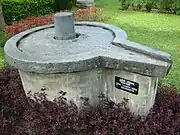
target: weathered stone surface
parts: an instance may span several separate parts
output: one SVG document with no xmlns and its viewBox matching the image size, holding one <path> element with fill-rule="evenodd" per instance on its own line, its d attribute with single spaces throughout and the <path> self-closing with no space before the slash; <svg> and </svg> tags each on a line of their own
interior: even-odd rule
<svg viewBox="0 0 180 135">
<path fill-rule="evenodd" d="M 58 97 L 60 91 L 62 91 L 67 92 L 65 96 L 68 100 L 69 101 L 73 101 L 79 107 L 81 106 L 83 102 L 80 98 L 83 97 L 87 97 L 90 99 L 90 103 L 91 105 L 95 105 L 98 103 L 99 99 L 98 97 L 100 92 L 99 86 L 100 80 L 100 74 L 98 73 L 98 69 L 94 69 L 89 71 L 70 73 L 52 74 L 41 74 L 33 73 L 29 72 L 19 71 L 25 91 L 27 94 L 30 90 L 33 93 L 37 92 L 41 92 L 41 88 L 44 88 L 47 95 L 48 100 L 53 101 L 53 99 Z"/>
<path fill-rule="evenodd" d="M 135 115 L 146 116 L 149 112 L 149 111 L 154 104 L 155 99 L 157 90 L 158 82 L 158 77 L 150 77 L 138 74 L 128 72 L 120 70 L 118 70 L 104 69 L 102 75 L 102 82 L 101 84 L 102 88 L 100 89 L 103 89 L 105 94 L 108 98 L 116 103 L 120 103 L 121 102 L 125 99 L 128 99 L 128 105 L 130 109 L 131 112 L 135 113 Z M 139 83 L 139 87 L 138 94 L 133 94 L 126 91 L 122 91 L 122 90 L 115 87 L 115 76 L 119 77 Z"/>
<path fill-rule="evenodd" d="M 19 69 L 30 72 L 45 73 L 74 72 L 89 70 L 95 68 L 110 68 L 129 71 L 150 76 L 155 76 L 162 77 L 166 75 L 172 64 L 170 55 L 166 53 L 155 50 L 127 40 L 127 36 L 124 31 L 116 27 L 111 25 L 93 22 L 76 22 L 75 27 L 76 33 L 80 33 L 79 37 L 73 40 L 54 40 L 54 25 L 44 26 L 35 28 L 21 33 L 15 36 L 8 40 L 5 46 L 5 54 L 7 62 Z"/>
<path fill-rule="evenodd" d="M 131 111 L 138 115 L 145 116 L 148 114 L 150 108 L 153 106 L 158 84 L 158 79 L 167 75 L 172 65 L 171 55 L 170 54 L 153 49 L 128 40 L 126 32 L 112 25 L 94 22 L 76 22 L 74 27 L 71 13 L 68 17 L 68 13 L 62 13 L 62 14 L 55 16 L 55 29 L 53 25 L 43 26 L 28 30 L 17 35 L 8 40 L 4 48 L 6 61 L 8 63 L 19 70 L 24 88 L 26 93 L 31 90 L 33 93 L 40 92 L 41 88 L 45 88 L 49 100 L 53 100 L 61 90 L 67 92 L 66 98 L 67 96 L 68 101 L 73 100 L 78 106 L 82 105 L 81 97 L 85 97 L 89 98 L 90 104 L 95 105 L 97 104 L 99 100 L 98 96 L 103 92 L 107 97 L 115 102 L 121 102 L 125 98 L 129 100 L 128 107 L 129 105 Z M 63 25 L 58 26 L 62 21 Z"/>
<path fill-rule="evenodd" d="M 41 92 L 41 88 L 44 88 L 47 95 L 48 100 L 52 101 L 58 97 L 59 93 L 61 90 L 67 93 L 65 96 L 69 101 L 73 101 L 78 107 L 81 107 L 83 103 L 83 100 L 81 100 L 81 97 L 90 98 L 89 103 L 92 105 L 97 105 L 99 101 L 98 95 L 105 94 L 105 96 L 116 103 L 122 102 L 124 98 L 129 100 L 128 105 L 131 111 L 137 115 L 146 116 L 148 113 L 150 108 L 153 106 L 157 89 L 158 81 L 158 77 L 149 77 L 141 75 L 120 70 L 104 69 L 93 69 L 88 71 L 71 73 L 51 74 L 41 74 L 33 73 L 29 72 L 19 71 L 21 76 L 22 81 L 26 94 L 30 91 L 33 93 Z M 115 76 L 119 76 L 126 79 L 139 83 L 139 87 L 138 96 L 125 91 L 120 90 L 115 87 Z"/>
</svg>

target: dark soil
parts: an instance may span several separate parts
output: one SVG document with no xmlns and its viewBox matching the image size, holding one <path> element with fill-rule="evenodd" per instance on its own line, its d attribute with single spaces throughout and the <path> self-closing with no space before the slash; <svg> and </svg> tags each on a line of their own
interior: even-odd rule
<svg viewBox="0 0 180 135">
<path fill-rule="evenodd" d="M 41 94 L 35 95 L 37 102 L 34 101 L 26 97 L 24 93 L 19 75 L 17 71 L 13 71 L 8 69 L 5 69 L 0 72 L 0 135 L 180 135 L 180 95 L 176 94 L 177 89 L 173 87 L 170 88 L 164 87 L 159 88 L 158 91 L 155 104 L 148 116 L 144 121 L 139 118 L 133 116 L 126 107 L 126 103 L 116 104 L 106 99 L 103 95 L 100 97 L 102 101 L 98 107 L 93 107 L 86 105 L 83 110 L 78 113 L 77 108 L 73 103 L 71 105 L 67 105 L 65 99 L 61 95 L 56 102 L 50 102 L 46 101 L 45 95 L 43 93 L 43 89 Z"/>
</svg>

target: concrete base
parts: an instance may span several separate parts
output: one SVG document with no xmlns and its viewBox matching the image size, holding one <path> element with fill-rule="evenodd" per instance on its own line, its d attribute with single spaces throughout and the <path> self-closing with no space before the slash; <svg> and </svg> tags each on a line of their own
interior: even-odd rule
<svg viewBox="0 0 180 135">
<path fill-rule="evenodd" d="M 77 0 L 76 6 L 79 8 L 87 8 L 93 6 L 94 6 L 94 0 Z"/>
<path fill-rule="evenodd" d="M 72 73 L 52 74 L 41 74 L 19 71 L 26 94 L 30 89 L 33 93 L 41 91 L 41 88 L 45 88 L 46 90 L 48 100 L 52 100 L 57 97 L 58 94 L 61 90 L 68 93 L 64 96 L 69 100 L 75 102 L 77 106 L 81 106 L 82 102 L 81 97 L 88 97 L 91 105 L 96 105 L 99 101 L 98 96 L 102 93 L 114 102 L 119 103 L 123 101 L 123 98 L 129 99 L 128 105 L 131 111 L 137 115 L 146 116 L 154 103 L 157 87 L 158 82 L 158 78 L 144 76 L 137 74 L 119 70 L 107 69 L 93 69 L 93 70 L 81 72 Z M 115 87 L 115 76 L 139 83 L 139 90 L 137 95 L 122 90 Z"/>
<path fill-rule="evenodd" d="M 116 70 L 107 69 L 103 71 L 102 78 L 102 89 L 104 89 L 105 94 L 108 98 L 116 103 L 119 103 L 123 101 L 123 98 L 128 99 L 128 105 L 130 109 L 130 111 L 135 113 L 135 115 L 146 116 L 148 116 L 147 115 L 154 104 L 156 94 L 157 90 L 158 82 L 158 78 L 154 77 L 149 77 L 133 73 L 117 70 Z M 115 87 L 115 76 L 117 76 L 131 81 L 138 82 L 139 84 L 139 90 L 137 95 L 124 91 Z"/>
</svg>

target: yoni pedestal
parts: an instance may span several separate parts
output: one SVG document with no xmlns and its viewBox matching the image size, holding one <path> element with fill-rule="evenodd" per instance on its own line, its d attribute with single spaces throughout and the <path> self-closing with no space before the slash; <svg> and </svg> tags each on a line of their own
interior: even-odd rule
<svg viewBox="0 0 180 135">
<path fill-rule="evenodd" d="M 131 111 L 137 115 L 146 116 L 154 103 L 159 78 L 166 76 L 171 68 L 172 64 L 171 55 L 128 40 L 126 32 L 112 25 L 94 22 L 78 22 L 74 23 L 73 14 L 64 12 L 66 13 L 59 13 L 55 15 L 55 24 L 34 28 L 18 34 L 8 40 L 4 48 L 5 58 L 8 63 L 19 70 L 24 89 L 27 94 L 31 89 L 32 93 L 41 92 L 42 87 L 47 94 L 47 99 L 52 100 L 58 96 L 60 91 L 63 91 L 67 93 L 65 96 L 69 102 L 71 99 L 77 106 L 81 106 L 82 102 L 81 98 L 85 97 L 89 99 L 90 104 L 95 105 L 99 102 L 99 96 L 103 93 L 111 100 L 117 103 L 122 102 L 124 98 L 129 100 L 128 105 Z"/>
<path fill-rule="evenodd" d="M 155 100 L 158 82 L 158 77 L 149 77 L 141 75 L 120 70 L 108 69 L 102 69 L 98 68 L 100 69 L 95 69 L 82 72 L 71 73 L 53 74 L 41 74 L 19 71 L 25 91 L 27 94 L 30 90 L 34 93 L 40 93 L 42 88 L 45 89 L 45 93 L 47 94 L 47 99 L 51 101 L 57 97 L 58 97 L 60 91 L 66 92 L 66 95 L 64 97 L 68 99 L 68 101 L 72 101 L 79 107 L 81 107 L 83 103 L 82 97 L 89 99 L 89 103 L 94 106 L 98 104 L 100 99 L 97 97 L 103 94 L 111 100 L 116 103 L 121 103 L 124 99 L 128 99 L 128 106 L 131 112 L 133 112 L 137 115 L 146 116 L 153 105 Z"/>
</svg>

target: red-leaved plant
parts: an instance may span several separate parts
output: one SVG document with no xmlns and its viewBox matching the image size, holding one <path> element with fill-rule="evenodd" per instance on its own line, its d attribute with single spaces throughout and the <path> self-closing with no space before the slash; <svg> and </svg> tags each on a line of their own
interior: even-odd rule
<svg viewBox="0 0 180 135">
<path fill-rule="evenodd" d="M 33 16 L 29 17 L 25 20 L 19 21 L 20 22 L 15 22 L 13 25 L 7 26 L 5 28 L 6 33 L 11 37 L 19 33 L 32 28 L 45 25 L 52 24 L 54 23 L 54 14 L 48 14 L 50 15 L 42 16 L 37 16 L 39 17 Z M 73 12 L 74 16 L 74 19 L 77 21 L 103 21 L 105 19 L 101 13 L 101 10 L 94 7 L 91 7 L 87 9 L 80 9 L 76 11 Z M 59 11 L 62 12 L 67 12 L 67 11 Z"/>
<path fill-rule="evenodd" d="M 130 112 L 126 106 L 126 101 L 120 104 L 116 104 L 109 100 L 104 97 L 104 95 L 100 95 L 101 103 L 97 107 L 93 107 L 88 104 L 86 104 L 79 113 L 77 107 L 74 103 L 67 104 L 66 99 L 62 97 L 65 93 L 61 92 L 59 97 L 53 102 L 47 101 L 44 93 L 44 89 L 42 89 L 42 93 L 36 93 L 34 96 L 36 101 L 33 100 L 25 96 L 21 81 L 19 75 L 17 71 L 13 71 L 9 69 L 5 69 L 0 72 L 0 107 L 1 111 L 0 116 L 0 134 L 5 135 L 73 135 L 180 135 L 180 96 L 175 92 L 178 90 L 173 87 L 170 88 L 164 87 L 159 88 L 158 91 L 155 104 L 151 111 L 145 120 L 136 117 Z"/>
</svg>

